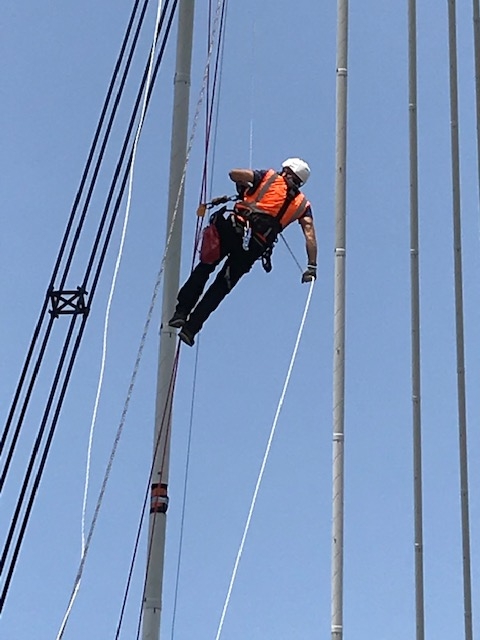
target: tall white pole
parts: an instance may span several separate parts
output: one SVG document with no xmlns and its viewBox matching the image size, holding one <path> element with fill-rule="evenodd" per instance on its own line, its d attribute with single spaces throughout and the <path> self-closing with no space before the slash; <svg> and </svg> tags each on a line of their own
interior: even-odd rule
<svg viewBox="0 0 480 640">
<path fill-rule="evenodd" d="M 423 559 L 423 503 L 422 478 L 421 398 L 420 343 L 420 306 L 419 283 L 419 225 L 418 202 L 418 144 L 417 121 L 417 37 L 416 0 L 408 0 L 409 79 L 409 135 L 410 157 L 410 264 L 411 286 L 411 320 L 412 396 L 413 424 L 414 510 L 415 591 L 416 615 L 416 640 L 424 640 L 424 582 Z"/>
<path fill-rule="evenodd" d="M 151 483 L 152 493 L 149 529 L 148 555 L 145 594 L 143 606 L 143 640 L 158 640 L 160 632 L 166 527 L 166 515 L 168 504 L 168 483 L 171 425 L 171 413 L 168 404 L 171 400 L 170 387 L 175 357 L 177 337 L 175 331 L 168 327 L 168 320 L 174 309 L 179 285 L 180 263 L 184 197 L 182 180 L 186 162 L 193 28 L 194 0 L 179 0 L 178 33 L 174 90 L 167 229 L 167 241 L 171 229 L 171 235 L 165 260 L 164 281 L 157 386 L 155 421 L 154 454 L 155 458 Z"/>
<path fill-rule="evenodd" d="M 463 568 L 464 605 L 465 640 L 473 640 L 472 616 L 470 540 L 468 482 L 466 399 L 464 341 L 463 292 L 460 190 L 460 171 L 459 148 L 457 47 L 456 34 L 456 0 L 448 0 L 449 36 L 451 137 L 452 183 L 453 215 L 454 255 L 455 289 L 456 339 L 457 365 L 457 387 L 459 432 L 460 475 L 462 534 Z"/>
<path fill-rule="evenodd" d="M 332 608 L 331 633 L 332 640 L 343 640 L 343 541 L 344 519 L 344 400 L 345 378 L 345 302 L 346 238 L 346 153 L 347 131 L 347 71 L 348 49 L 348 0 L 338 0 L 337 19 L 336 140 L 335 252 L 334 327 L 333 388 L 333 498 L 332 529 Z"/>
</svg>

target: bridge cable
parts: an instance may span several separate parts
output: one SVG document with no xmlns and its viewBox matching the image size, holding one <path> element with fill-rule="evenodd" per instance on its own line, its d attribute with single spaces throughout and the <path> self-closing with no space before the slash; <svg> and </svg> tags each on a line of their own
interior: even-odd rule
<svg viewBox="0 0 480 640">
<path fill-rule="evenodd" d="M 20 496 L 17 502 L 0 563 L 0 572 L 5 568 L 22 508 L 26 498 L 26 490 L 30 482 L 35 462 L 40 450 L 48 419 L 53 406 L 55 397 L 58 391 L 58 397 L 52 420 L 34 481 L 30 491 L 28 502 L 8 568 L 8 572 L 0 599 L 0 612 L 3 607 L 26 527 L 41 476 L 43 471 L 67 388 L 86 322 L 105 257 L 107 247 L 111 237 L 116 216 L 121 202 L 132 157 L 130 152 L 125 174 L 96 267 L 89 302 L 83 301 L 74 308 L 70 324 L 42 419 L 33 448 Z M 46 349 L 46 343 L 50 334 L 55 315 L 53 311 L 39 354 L 18 421 L 16 433 L 17 437 L 43 356 Z M 100 244 L 100 239 L 113 191 L 112 185 L 107 203 L 82 287 L 77 287 L 79 299 L 86 293 L 86 283 L 93 266 L 93 258 Z M 155 79 L 161 61 L 170 29 L 176 4 L 175 2 L 166 29 L 153 75 Z M 10 448 L 6 465 L 2 473 L 1 484 L 3 485 L 13 453 L 14 443 Z M 70 347 L 74 334 L 74 325 L 78 316 L 83 317 L 74 345 Z M 126 148 L 126 142 L 114 176 L 114 184 L 118 179 Z M 70 357 L 60 390 L 58 390 L 69 350 L 71 350 Z M 52 299 L 54 292 L 50 286 L 46 299 Z M 147 107 L 150 98 L 154 79 L 147 98 Z M 20 396 L 18 392 L 14 399 L 14 405 Z M 138 99 L 135 111 L 138 111 Z M 33 352 L 31 347 L 29 353 Z"/>
</svg>

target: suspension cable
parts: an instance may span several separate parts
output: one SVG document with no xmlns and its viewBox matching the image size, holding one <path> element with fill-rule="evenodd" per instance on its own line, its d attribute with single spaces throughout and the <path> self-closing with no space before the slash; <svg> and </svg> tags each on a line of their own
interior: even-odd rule
<svg viewBox="0 0 480 640">
<path fill-rule="evenodd" d="M 115 640 L 118 640 L 121 629 L 133 573 L 138 551 L 141 534 L 148 500 L 151 490 L 150 480 L 155 466 L 155 457 L 163 435 L 164 424 L 167 424 L 167 430 L 171 420 L 171 415 L 173 407 L 173 397 L 176 381 L 178 367 L 180 348 L 180 340 L 177 347 L 172 370 L 172 374 L 169 381 L 168 388 L 167 399 L 164 407 L 158 435 L 156 439 L 150 470 L 144 494 L 144 498 L 140 516 L 132 555 L 129 570 L 116 632 Z M 156 519 L 155 518 L 148 546 L 148 556 L 150 555 L 154 528 Z M 140 629 L 141 619 L 141 607 L 140 605 L 139 616 L 139 620 L 137 632 L 137 638 Z M 145 593 L 145 582 L 144 584 L 142 598 L 142 603 Z M 167 415 L 167 407 L 169 407 L 168 417 Z"/>
<path fill-rule="evenodd" d="M 86 202 L 72 242 L 72 249 L 69 254 L 64 272 L 62 276 L 59 291 L 63 290 L 67 274 L 70 268 L 74 248 L 77 244 L 85 219 L 88 207 L 95 183 L 121 95 L 123 90 L 144 15 L 146 5 L 144 5 L 139 24 L 137 28 L 123 75 L 101 148 L 87 196 Z M 47 331 L 38 356 L 33 375 L 26 394 L 17 425 L 10 447 L 7 459 L 0 481 L 0 489 L 3 487 L 26 411 L 39 369 L 42 363 L 55 314 L 51 314 Z M 77 194 L 72 212 L 56 263 L 42 311 L 42 321 L 45 316 L 47 306 L 54 288 L 54 281 L 57 275 L 68 238 L 68 235 L 71 231 L 81 192 L 85 183 L 85 177 L 92 160 L 98 139 L 98 135 L 106 113 L 108 105 L 106 100 L 101 118 L 101 122 L 98 127 L 81 184 L 81 188 Z M 7 422 L 2 440 L 2 448 L 5 443 L 19 397 L 21 393 L 25 376 L 33 353 L 34 343 L 32 342 L 12 406 Z M 35 332 L 35 338 L 40 330 L 41 320 Z M 112 93 L 112 84 L 107 96 L 108 101 Z M 83 290 L 86 294 L 86 285 L 84 281 Z M 131 120 L 135 120 L 136 110 Z M 117 165 L 116 175 L 119 171 L 119 165 Z M 143 83 L 139 91 L 140 95 L 143 87 Z"/>
<path fill-rule="evenodd" d="M 100 118 L 94 136 L 80 183 L 61 244 L 59 253 L 55 263 L 48 291 L 54 288 L 54 283 L 60 267 L 74 223 L 77 211 L 95 153 L 117 79 L 138 8 L 139 0 L 137 0 L 133 8 L 121 48 L 102 109 Z M 0 442 L 0 456 L 4 448 L 30 365 L 41 330 L 49 300 L 48 293 L 44 301 L 30 344 L 28 351 Z M 129 62 L 135 46 L 149 0 L 145 0 L 130 51 Z M 43 358 L 43 354 L 53 321 L 53 315 L 51 321 L 47 330 L 44 342 L 40 350 L 41 356 L 37 361 L 33 378 L 33 383 Z M 117 95 L 117 102 L 120 98 L 129 68 L 128 62 L 124 72 L 123 80 Z M 18 430 L 13 437 L 10 458 L 15 447 L 21 422 L 19 420 Z M 107 143 L 110 130 L 107 128 L 102 147 Z M 4 474 L 0 482 L 0 491 L 4 481 Z M 81 226 L 80 222 L 76 233 L 80 234 Z M 27 398 L 31 395 L 31 388 L 28 389 Z M 6 466 L 8 470 L 9 461 Z"/>
<path fill-rule="evenodd" d="M 200 336 L 196 346 L 192 388 L 188 433 L 187 441 L 186 454 L 185 470 L 183 482 L 183 491 L 181 509 L 181 516 L 179 542 L 175 580 L 172 618 L 171 639 L 173 640 L 175 628 L 179 589 L 182 553 L 183 549 L 184 529 L 186 513 L 186 507 L 189 479 L 191 446 L 193 430 L 193 424 L 196 394 L 200 343 Z"/>
<path fill-rule="evenodd" d="M 464 623 L 466 640 L 472 640 L 473 636 L 471 582 L 471 565 L 470 542 L 468 465 L 467 430 L 464 331 L 463 289 L 462 256 L 460 175 L 458 91 L 456 20 L 456 0 L 449 0 L 448 5 L 450 80 L 451 161 L 454 250 L 456 344 L 457 397 L 458 413 L 460 477 L 461 509 L 461 521 L 463 565 Z"/>
<path fill-rule="evenodd" d="M 421 405 L 420 296 L 419 247 L 418 177 L 417 88 L 417 37 L 416 0 L 409 0 L 408 7 L 409 89 L 409 114 L 410 200 L 410 283 L 411 305 L 411 363 L 413 459 L 414 521 L 415 604 L 416 622 L 416 640 L 425 640 L 424 622 L 424 582 L 423 549 L 422 444 Z"/>
<path fill-rule="evenodd" d="M 298 333 L 282 391 L 273 422 L 262 462 L 256 483 L 240 544 L 237 554 L 222 612 L 218 628 L 216 633 L 215 640 L 219 640 L 221 635 L 225 618 L 243 551 L 260 487 L 276 429 L 280 413 L 284 400 L 292 372 L 310 303 L 314 286 L 314 280 L 312 280 L 310 286 Z"/>
<path fill-rule="evenodd" d="M 172 216 L 170 228 L 167 234 L 164 253 L 154 287 L 150 304 L 128 391 L 119 426 L 117 430 L 109 460 L 85 544 L 85 550 L 79 566 L 72 591 L 71 599 L 73 597 L 81 578 L 92 538 L 96 524 L 118 445 L 122 434 L 131 397 L 135 383 L 154 309 L 165 264 L 166 258 L 179 205 L 179 201 L 184 182 L 197 127 L 201 107 L 205 94 L 209 68 L 216 31 L 218 27 L 221 1 L 219 0 L 216 16 L 213 25 L 212 34 L 203 81 L 198 100 L 188 143 L 185 163 Z M 131 580 L 127 578 L 127 585 L 117 630 L 117 637 L 120 630 L 127 596 Z M 178 357 L 178 349 L 171 380 L 172 390 L 168 395 L 172 400 L 176 376 Z M 138 545 L 136 541 L 132 562 L 135 560 Z M 161 426 L 156 445 L 158 447 L 162 434 Z M 167 399 L 164 412 L 169 404 L 171 409 L 172 401 Z M 164 449 L 163 458 L 167 454 Z M 171 10 L 174 11 L 177 2 Z M 145 509 L 145 501 L 142 516 Z M 140 532 L 136 533 L 139 538 Z M 129 575 L 133 570 L 132 566 Z M 164 421 L 162 417 L 162 425 Z"/>
<path fill-rule="evenodd" d="M 28 502 L 11 557 L 7 576 L 0 599 L 0 611 L 2 610 L 36 493 L 45 464 L 66 391 L 85 326 L 86 319 L 92 304 L 94 294 L 113 229 L 117 212 L 121 202 L 132 159 L 132 153 L 130 151 L 123 181 L 121 186 L 96 268 L 88 302 L 85 301 L 87 277 L 83 286 L 77 288 L 78 304 L 71 313 L 72 317 L 45 409 L 32 452 L 20 495 L 17 502 L 0 563 L 0 573 L 5 568 L 7 559 L 14 537 L 20 515 L 27 497 L 26 490 L 32 476 L 33 467 L 40 452 L 48 419 L 52 410 L 53 416 L 34 481 L 31 487 Z M 28 385 L 16 430 L 16 440 L 25 415 L 28 403 L 42 359 L 46 350 L 47 340 L 50 335 L 54 318 L 63 312 L 56 313 L 54 308 L 33 372 L 33 377 Z M 147 106 L 169 34 L 176 5 L 175 1 L 164 34 L 153 76 L 152 85 L 147 95 Z M 1 483 L 3 487 L 16 442 L 12 442 L 8 453 L 7 462 L 2 474 Z M 72 349 L 70 344 L 74 338 L 74 324 L 80 315 L 81 323 Z M 46 298 L 58 303 L 61 297 L 54 298 L 55 291 L 51 285 Z M 113 181 L 118 179 L 121 164 L 119 162 Z M 15 406 L 21 393 L 19 390 L 14 399 Z M 99 233 L 94 246 L 94 253 L 99 243 Z M 67 365 L 67 356 L 70 351 L 70 358 Z M 92 264 L 90 260 L 86 273 Z M 101 223 L 101 228 L 104 223 L 105 215 Z M 65 365 L 67 372 L 62 372 Z M 33 352 L 33 346 L 28 353 Z M 136 107 L 138 111 L 138 101 Z"/>
<path fill-rule="evenodd" d="M 104 324 L 102 352 L 100 371 L 93 411 L 89 432 L 85 478 L 81 522 L 81 558 L 85 553 L 85 527 L 86 513 L 90 474 L 90 469 L 92 446 L 97 414 L 103 382 L 106 360 L 108 330 L 111 307 L 124 246 L 130 213 L 134 170 L 138 144 L 146 113 L 146 102 L 147 94 L 151 84 L 151 79 L 161 12 L 161 0 L 159 0 L 157 8 L 153 39 L 143 102 L 132 151 L 132 159 L 130 168 L 127 201 L 119 248 L 116 261 L 106 308 Z M 80 579 L 75 586 L 63 620 L 57 635 L 57 640 L 61 640 L 69 616 L 80 587 L 81 581 Z"/>
</svg>

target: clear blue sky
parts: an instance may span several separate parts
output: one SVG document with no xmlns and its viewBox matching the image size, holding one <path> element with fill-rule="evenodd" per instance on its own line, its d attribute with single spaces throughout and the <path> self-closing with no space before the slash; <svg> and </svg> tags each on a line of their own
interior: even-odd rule
<svg viewBox="0 0 480 640">
<path fill-rule="evenodd" d="M 282 413 L 224 627 L 224 640 L 330 638 L 331 489 L 336 3 L 246 1 L 229 4 L 212 193 L 229 193 L 228 169 L 250 162 L 250 129 L 253 122 L 253 166 L 278 166 L 285 157 L 298 154 L 310 162 L 313 175 L 305 190 L 313 205 L 319 244 L 319 276 L 292 380 Z M 414 637 L 413 498 L 410 363 L 410 296 L 407 55 L 407 3 L 372 1 L 350 7 L 348 166 L 345 536 L 345 639 L 401 640 Z M 0 405 L 2 422 L 11 400 L 78 184 L 132 4 L 131 0 L 68 2 L 5 1 L 0 9 L 2 232 L 0 236 L 2 311 L 0 322 Z M 175 640 L 208 640 L 214 637 L 264 449 L 286 372 L 307 293 L 293 260 L 279 242 L 270 276 L 258 264 L 210 319 L 201 334 L 196 399 Z M 426 637 L 449 640 L 463 637 L 463 618 L 454 317 L 447 25 L 447 3 L 430 0 L 419 7 L 419 114 L 425 578 Z M 80 521 L 87 438 L 100 363 L 103 320 L 116 251 L 111 250 L 0 625 L 4 640 L 52 640 L 57 632 L 77 570 L 80 550 Z M 165 240 L 174 45 L 172 37 L 139 148 L 129 230 L 111 317 L 107 369 L 92 458 L 91 514 L 121 412 Z M 103 640 L 114 636 L 150 465 L 160 310 L 158 306 L 142 366 L 66 640 Z M 478 614 L 480 551 L 479 382 L 480 372 L 480 254 L 471 7 L 459 4 L 458 21 L 464 281 L 474 617 Z M 175 407 L 162 638 L 171 638 L 172 611 L 195 350 L 182 349 Z M 182 280 L 189 271 L 203 153 L 199 134 L 189 164 L 185 213 Z M 206 56 L 205 8 L 198 2 L 191 103 L 196 103 Z M 145 562 L 143 550 L 137 563 L 122 638 L 135 638 Z M 1 536 L 5 529 L 24 469 L 17 463 L 2 501 Z M 305 259 L 302 233 L 291 227 L 286 236 L 302 265 Z M 98 209 L 103 205 L 114 153 L 101 180 Z M 39 401 L 27 418 L 27 434 L 36 431 Z M 145 36 L 137 71 L 150 44 Z M 119 146 L 125 121 L 114 133 Z M 19 450 L 25 454 L 29 440 L 26 434 Z M 153 31 L 154 6 L 148 16 Z"/>
</svg>

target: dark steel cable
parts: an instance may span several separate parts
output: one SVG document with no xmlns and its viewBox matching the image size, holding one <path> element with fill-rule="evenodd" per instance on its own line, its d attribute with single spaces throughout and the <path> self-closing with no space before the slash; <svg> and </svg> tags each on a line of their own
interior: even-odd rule
<svg viewBox="0 0 480 640">
<path fill-rule="evenodd" d="M 129 37 L 138 7 L 139 0 L 136 0 L 129 21 L 120 52 L 117 59 L 95 134 L 91 144 L 89 153 L 77 193 L 74 202 L 54 267 L 48 291 L 52 290 L 67 245 L 85 183 L 88 175 L 107 110 Z M 38 321 L 34 331 L 12 403 L 0 443 L 0 456 L 3 450 L 12 422 L 34 350 L 44 319 L 49 300 L 48 293 L 41 308 Z M 145 0 L 145 6 L 150 1 Z"/>
<path fill-rule="evenodd" d="M 49 294 L 54 288 L 54 282 L 58 274 L 71 232 L 81 197 L 95 152 L 100 134 L 123 58 L 140 0 L 136 0 L 118 57 L 103 106 L 101 114 L 78 189 L 54 267 L 47 293 L 34 331 L 7 419 L 0 443 L 0 456 L 5 445 L 22 391 L 37 341 L 41 331 L 49 301 Z M 63 289 L 70 262 L 83 221 L 82 219 L 76 233 L 60 288 Z M 145 0 L 143 10 L 140 18 L 139 27 L 143 21 L 145 10 L 149 0 Z M 22 423 L 21 419 L 17 424 L 17 437 L 14 439 L 16 443 Z M 109 131 L 107 131 L 102 148 L 103 149 L 108 139 Z M 132 53 L 136 43 L 136 38 L 132 46 Z M 117 101 L 122 93 L 117 92 Z M 94 176 L 95 181 L 97 171 Z M 2 480 L 0 491 L 3 484 Z M 100 161 L 97 162 L 97 168 Z"/>
<path fill-rule="evenodd" d="M 84 276 L 83 285 L 87 289 L 88 279 L 93 268 L 94 262 L 105 226 L 109 210 L 115 191 L 130 141 L 131 136 L 140 105 L 143 91 L 145 86 L 148 74 L 148 63 L 147 63 L 137 95 L 136 99 L 122 147 L 108 194 L 107 199 Z M 145 101 L 145 110 L 147 111 L 158 72 L 163 56 L 170 31 L 177 3 L 177 0 L 175 0 L 173 4 L 153 73 L 150 86 Z M 117 199 L 113 216 L 116 217 L 127 181 L 132 158 L 132 149 L 129 155 L 121 189 Z"/>
<path fill-rule="evenodd" d="M 43 357 L 45 353 L 48 338 L 52 327 L 53 319 L 51 318 L 48 329 L 48 333 L 42 345 L 41 352 L 41 356 L 37 361 L 32 380 L 29 387 L 27 394 L 17 426 L 14 439 L 9 452 L 6 466 L 2 474 L 0 482 L 0 489 L 2 488 L 5 480 L 8 469 L 23 421 L 35 380 Z M 124 176 L 121 193 L 117 201 L 113 218 L 112 219 L 107 236 L 107 239 L 104 244 L 101 256 L 101 261 L 96 270 L 94 285 L 90 293 L 90 297 L 88 306 L 91 307 L 95 287 L 96 288 L 108 247 L 109 242 L 113 231 L 113 226 L 118 212 L 128 176 L 128 172 L 131 164 L 131 154 L 130 156 L 129 163 Z M 12 407 L 11 416 L 8 425 L 10 429 L 11 420 L 18 401 L 17 396 L 15 399 L 15 407 Z M 166 39 L 163 44 L 162 54 L 165 47 Z M 22 390 L 18 389 L 18 397 Z"/>
<path fill-rule="evenodd" d="M 33 489 L 30 495 L 29 505 L 33 505 L 36 492 L 41 477 L 55 429 L 66 390 L 85 325 L 87 313 L 84 317 L 83 322 L 68 369 L 61 395 L 50 430 L 49 435 Z M 44 414 L 44 421 L 37 436 L 37 441 L 33 451 L 29 466 L 29 474 L 39 450 L 47 419 L 52 406 L 53 398 L 56 390 L 71 336 L 71 332 L 69 338 L 64 347 L 64 351 L 61 358 L 55 379 Z M 6 595 L 26 527 L 31 508 L 30 506 L 22 524 L 21 534 L 17 539 L 16 549 L 10 567 L 8 580 L 1 597 L 0 604 L 2 609 Z M 4 552 L 2 562 L 2 570 L 10 547 L 24 498 L 24 493 L 22 489 L 22 495 L 18 503 Z M 101 263 L 97 268 L 93 288 L 88 305 L 88 310 L 92 303 L 94 290 L 97 284 L 106 251 L 107 245 L 105 244 L 101 259 Z M 173 18 L 173 11 L 169 21 L 168 30 L 162 46 L 161 54 L 162 56 Z M 152 86 L 158 71 L 161 57 L 158 58 Z M 119 207 L 121 197 L 120 195 L 117 201 Z M 113 230 L 113 220 L 109 230 Z M 26 478 L 25 489 L 28 484 L 28 478 Z M 150 90 L 148 97 L 152 96 Z"/>
<path fill-rule="evenodd" d="M 303 271 L 303 270 L 298 260 L 294 254 L 283 234 L 279 234 L 284 243 L 287 249 L 291 255 L 297 266 L 302 273 Z"/>
<path fill-rule="evenodd" d="M 55 431 L 75 361 L 86 324 L 86 316 L 83 316 L 79 331 L 76 338 L 62 386 L 43 452 L 30 494 L 29 498 L 10 563 L 7 576 L 0 600 L 0 614 L 2 610 L 13 574 L 32 509 L 38 488 L 44 469 Z M 59 365 L 60 373 L 63 366 L 64 356 L 66 357 L 71 338 L 72 338 L 75 321 L 78 316 L 74 316 L 72 319 L 64 350 Z M 41 428 L 43 432 L 46 425 L 51 406 L 50 406 L 59 381 L 56 376 L 54 383 L 55 383 L 49 398 L 45 412 L 45 416 Z"/>
<path fill-rule="evenodd" d="M 49 339 L 55 318 L 52 315 L 46 330 L 28 386 L 23 402 L 18 419 L 7 454 L 6 460 L 0 478 L 0 493 L 2 491 L 14 453 L 22 425 L 41 365 L 46 352 Z M 22 387 L 17 387 L 17 389 L 10 413 L 8 417 L 7 424 L 9 428 L 12 423 L 16 406 L 23 388 L 23 384 Z M 7 433 L 4 434 L 6 439 Z"/>
<path fill-rule="evenodd" d="M 0 561 L 0 575 L 2 574 L 15 530 L 26 492 L 37 454 L 40 448 L 47 421 L 48 413 L 52 405 L 66 356 L 69 342 L 73 333 L 76 317 L 71 320 L 69 329 L 52 385 L 47 401 L 43 417 L 31 454 L 27 470 L 25 474 L 20 493 L 13 516 Z"/>
</svg>

